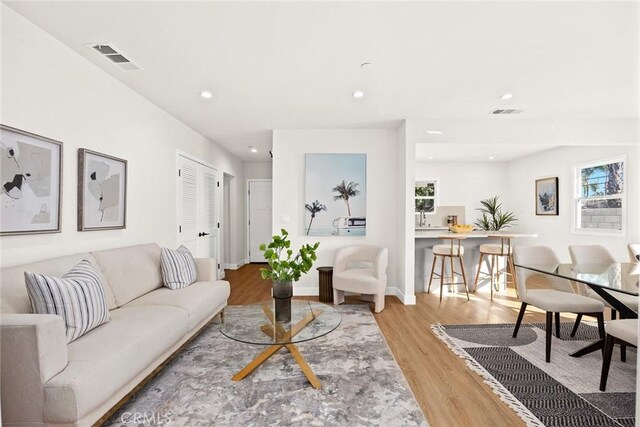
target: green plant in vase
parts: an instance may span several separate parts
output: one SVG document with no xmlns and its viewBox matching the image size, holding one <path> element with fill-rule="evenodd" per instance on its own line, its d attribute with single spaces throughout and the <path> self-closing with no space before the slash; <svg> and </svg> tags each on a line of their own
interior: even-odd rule
<svg viewBox="0 0 640 427">
<path fill-rule="evenodd" d="M 509 228 L 518 221 L 513 212 L 502 212 L 502 204 L 498 202 L 500 196 L 495 196 L 493 197 L 479 201 L 483 207 L 475 209 L 482 213 L 482 217 L 475 221 L 474 225 L 485 231 L 498 231 L 504 228 Z"/>
<path fill-rule="evenodd" d="M 291 248 L 291 242 L 288 238 L 288 232 L 283 228 L 280 235 L 274 235 L 271 242 L 267 244 L 261 244 L 259 248 L 268 262 L 269 268 L 260 268 L 262 280 L 270 279 L 273 283 L 273 296 L 275 300 L 275 311 L 276 321 L 287 322 L 291 321 L 291 302 L 293 282 L 297 282 L 300 278 L 312 268 L 313 263 L 317 258 L 316 251 L 321 243 L 307 244 L 303 245 L 294 256 L 294 252 Z"/>
</svg>

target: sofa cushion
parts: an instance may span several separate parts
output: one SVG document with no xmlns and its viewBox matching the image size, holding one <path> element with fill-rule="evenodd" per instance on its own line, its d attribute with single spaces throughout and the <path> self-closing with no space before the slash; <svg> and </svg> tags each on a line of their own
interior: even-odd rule
<svg viewBox="0 0 640 427">
<path fill-rule="evenodd" d="M 45 403 L 44 416 L 46 421 L 53 423 L 72 422 L 81 418 L 110 398 L 119 390 L 152 364 L 157 358 L 165 353 L 186 336 L 188 320 L 186 311 L 175 307 L 163 306 L 121 307 L 111 312 L 111 321 L 91 331 L 68 345 L 68 364 L 65 370 L 55 376 L 45 384 Z"/>
<path fill-rule="evenodd" d="M 214 312 L 214 309 L 225 306 L 230 293 L 230 287 L 228 282 L 224 281 L 212 281 L 208 282 L 196 282 L 185 288 L 174 290 L 163 287 L 147 294 L 128 303 L 125 307 L 150 306 L 168 306 L 179 307 L 187 311 L 189 316 L 189 330 L 193 329 Z"/>
<path fill-rule="evenodd" d="M 188 286 L 196 281 L 197 277 L 197 272 L 195 262 L 192 254 L 183 244 L 176 250 L 162 248 L 161 253 L 161 269 L 164 285 L 171 289 L 180 289 Z"/>
<path fill-rule="evenodd" d="M 65 322 L 66 338 L 67 342 L 73 341 L 96 327 L 109 321 L 109 312 L 106 304 L 103 285 L 97 271 L 88 260 L 83 260 L 60 278 L 31 272 L 25 272 L 26 287 L 32 304 L 33 312 L 37 314 L 55 314 L 61 316 Z"/>
<path fill-rule="evenodd" d="M 0 270 L 1 296 L 0 301 L 0 311 L 3 313 L 31 313 L 32 309 L 26 287 L 24 273 L 27 271 L 58 277 L 62 276 L 73 267 L 85 259 L 89 261 L 96 269 L 104 286 L 105 298 L 108 309 L 115 309 L 116 305 L 114 297 L 109 285 L 95 258 L 89 253 L 78 254 L 67 256 L 11 267 L 5 267 Z"/>
<path fill-rule="evenodd" d="M 138 297 L 163 286 L 160 263 L 160 247 L 155 244 L 146 244 L 115 249 L 92 252 L 107 280 L 115 298 L 115 303 L 119 307 Z"/>
</svg>

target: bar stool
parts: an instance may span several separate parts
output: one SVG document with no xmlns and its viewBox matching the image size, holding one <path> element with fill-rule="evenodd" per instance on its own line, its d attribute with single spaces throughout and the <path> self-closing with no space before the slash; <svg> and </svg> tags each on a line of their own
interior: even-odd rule
<svg viewBox="0 0 640 427">
<path fill-rule="evenodd" d="M 455 283 L 455 275 L 461 276 L 463 281 L 462 285 L 464 286 L 468 302 L 469 296 L 463 260 L 464 248 L 460 243 L 467 237 L 463 235 L 447 235 L 445 236 L 438 236 L 438 239 L 449 240 L 449 244 L 441 244 L 433 246 L 433 260 L 427 292 L 429 294 L 434 275 L 440 278 L 440 302 L 441 302 L 445 284 L 445 259 L 449 257 L 450 261 L 451 273 L 449 285 L 459 285 Z M 438 257 L 441 257 L 441 266 L 439 274 L 435 272 L 435 266 Z M 458 259 L 460 266 L 461 272 L 455 272 L 454 267 L 454 258 Z"/>
<path fill-rule="evenodd" d="M 495 287 L 498 290 L 501 272 L 498 265 L 499 258 L 503 258 L 506 260 L 505 267 L 505 287 L 509 282 L 509 276 L 511 276 L 511 282 L 515 284 L 515 270 L 512 259 L 513 249 L 510 240 L 518 235 L 500 233 L 502 234 L 490 234 L 486 237 L 490 239 L 500 239 L 501 244 L 482 244 L 479 248 L 480 255 L 477 273 L 475 278 L 474 287 L 477 291 L 477 286 L 480 275 L 490 276 L 491 284 L 491 300 L 493 300 L 493 293 Z M 482 263 L 485 256 L 489 258 L 490 274 L 485 274 L 481 272 Z"/>
</svg>

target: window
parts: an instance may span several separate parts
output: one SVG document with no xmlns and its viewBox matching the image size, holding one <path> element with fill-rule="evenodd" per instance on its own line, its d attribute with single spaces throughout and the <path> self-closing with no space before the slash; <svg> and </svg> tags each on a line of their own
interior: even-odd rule
<svg viewBox="0 0 640 427">
<path fill-rule="evenodd" d="M 609 234 L 622 235 L 624 232 L 626 212 L 625 158 L 621 157 L 590 163 L 575 168 L 574 231 L 579 232 L 587 232 L 595 234 Z"/>
<path fill-rule="evenodd" d="M 436 203 L 437 181 L 433 180 L 416 182 L 415 189 L 415 212 L 418 214 L 436 214 Z"/>
</svg>

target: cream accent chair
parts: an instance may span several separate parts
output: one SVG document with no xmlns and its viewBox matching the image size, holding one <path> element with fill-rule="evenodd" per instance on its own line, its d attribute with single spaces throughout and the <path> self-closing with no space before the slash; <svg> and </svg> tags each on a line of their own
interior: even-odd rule
<svg viewBox="0 0 640 427">
<path fill-rule="evenodd" d="M 600 245 L 571 245 L 569 248 L 572 264 L 576 265 L 595 264 L 611 264 L 616 262 L 614 258 L 606 248 Z M 587 286 L 583 284 L 578 283 L 578 292 L 582 295 L 584 295 L 602 302 L 611 309 L 611 316 L 612 320 L 617 317 L 616 310 L 607 302 L 601 297 Z M 638 299 L 636 296 L 620 293 L 615 293 L 615 298 L 634 311 L 638 312 Z M 576 318 L 576 324 L 573 331 L 577 330 L 581 317 Z"/>
<path fill-rule="evenodd" d="M 334 304 L 340 304 L 344 302 L 344 291 L 369 295 L 374 294 L 375 312 L 379 313 L 384 309 L 385 301 L 385 292 L 387 284 L 388 249 L 376 246 L 366 245 L 346 247 L 338 250 L 335 256 L 333 271 L 333 282 Z"/>
<path fill-rule="evenodd" d="M 522 268 L 517 268 L 517 278 L 516 283 L 518 290 L 518 296 L 522 303 L 513 334 L 514 339 L 516 336 L 528 305 L 532 305 L 546 312 L 546 362 L 550 362 L 553 316 L 555 312 L 556 336 L 560 337 L 560 312 L 566 312 L 594 316 L 598 322 L 598 327 L 601 338 L 604 338 L 604 304 L 594 299 L 573 293 L 570 283 L 566 280 L 541 274 L 534 271 Z M 516 247 L 514 251 L 514 264 L 534 266 L 558 266 L 560 262 L 555 253 L 549 248 L 545 246 L 530 246 L 526 247 Z M 538 276 L 548 278 L 552 289 L 527 289 L 528 280 Z"/>
</svg>

